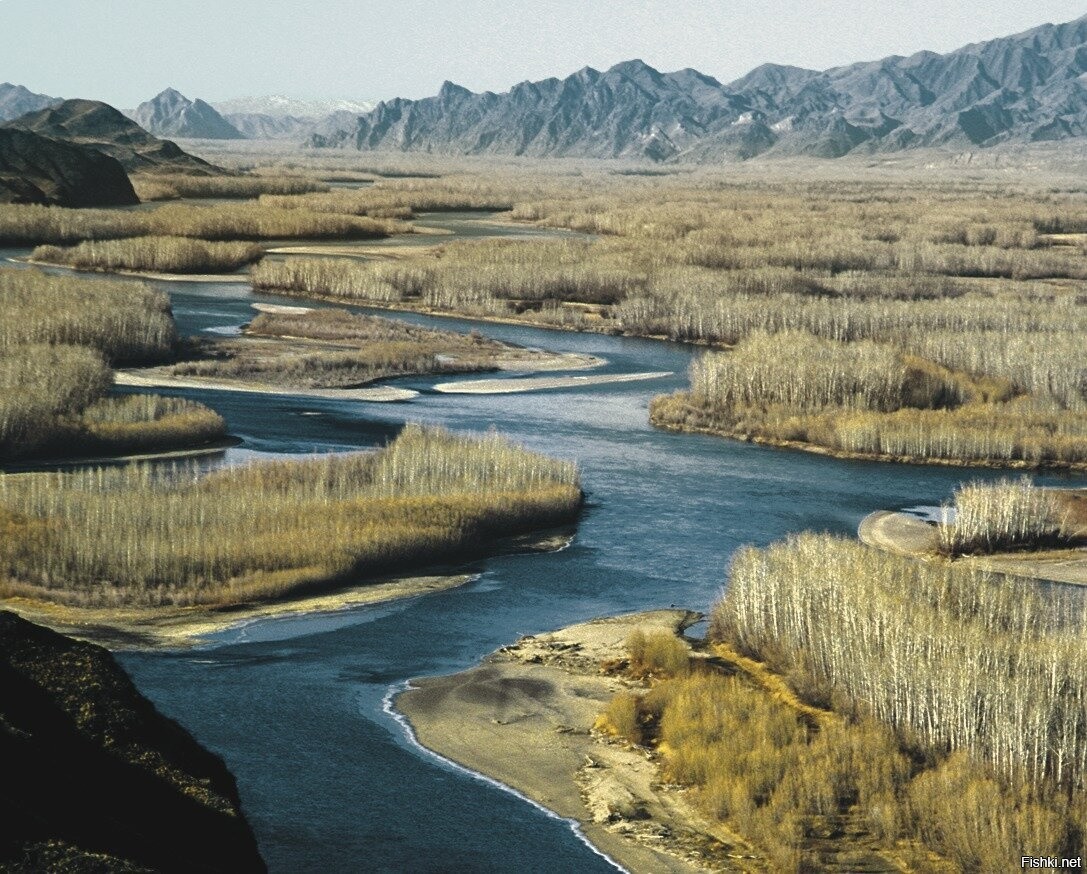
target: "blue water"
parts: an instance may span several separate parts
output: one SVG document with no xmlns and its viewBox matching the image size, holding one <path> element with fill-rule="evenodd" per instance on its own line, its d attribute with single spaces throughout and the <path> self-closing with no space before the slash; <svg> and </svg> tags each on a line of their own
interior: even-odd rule
<svg viewBox="0 0 1087 874">
<path fill-rule="evenodd" d="M 414 316 L 402 317 L 450 329 L 477 329 L 525 345 L 596 354 L 608 359 L 607 372 L 672 371 L 670 379 L 518 395 L 444 395 L 427 391 L 433 380 L 404 380 L 425 393 L 409 403 L 370 404 L 226 392 L 182 391 L 224 414 L 243 451 L 302 454 L 382 445 L 408 420 L 479 432 L 492 426 L 530 447 L 579 462 L 588 501 L 573 545 L 555 554 L 504 555 L 471 565 L 475 581 L 461 588 L 392 605 L 265 622 L 221 633 L 198 651 L 125 653 L 119 657 L 142 692 L 224 759 L 237 778 L 244 807 L 273 872 L 405 871 L 432 872 L 587 872 L 615 870 L 581 842 L 566 823 L 422 753 L 381 705 L 389 690 L 408 678 L 459 671 L 515 638 L 604 614 L 676 605 L 706 611 L 721 592 L 730 554 L 742 544 L 763 544 L 809 528 L 852 535 L 862 517 L 874 509 L 941 503 L 964 478 L 994 479 L 995 472 L 843 461 L 695 435 L 663 433 L 646 424 L 649 398 L 685 384 L 684 372 L 696 350 L 677 344 Z M 194 333 L 248 321 L 254 301 L 300 303 L 250 294 L 244 285 L 161 284 L 171 295 L 181 331 Z"/>
</svg>

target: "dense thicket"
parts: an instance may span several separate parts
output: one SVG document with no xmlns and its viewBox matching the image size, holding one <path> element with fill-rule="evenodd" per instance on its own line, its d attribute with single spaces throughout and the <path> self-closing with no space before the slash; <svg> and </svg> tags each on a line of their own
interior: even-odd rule
<svg viewBox="0 0 1087 874">
<path fill-rule="evenodd" d="M 303 209 L 276 209 L 249 203 L 213 205 L 167 204 L 153 209 L 134 211 L 99 210 L 79 210 L 29 205 L 0 205 L 0 245 L 74 244 L 83 241 L 148 236 L 192 237 L 215 241 L 285 239 L 371 239 L 384 237 L 402 227 L 366 217 L 313 212 Z"/>
<path fill-rule="evenodd" d="M 373 453 L 261 464 L 203 475 L 195 468 L 181 465 L 168 471 L 144 466 L 0 477 L 0 512 L 11 536 L 0 541 L 0 578 L 8 578 L 7 590 L 78 603 L 111 604 L 229 603 L 252 597 L 274 597 L 311 585 L 421 564 L 480 550 L 490 539 L 570 520 L 582 498 L 574 465 L 529 452 L 493 434 L 478 439 L 410 426 L 386 449 Z"/>
<path fill-rule="evenodd" d="M 263 257 L 264 251 L 258 244 L 237 242 L 216 242 L 172 236 L 151 236 L 117 240 L 87 241 L 72 247 L 61 247 L 48 245 L 36 247 L 31 256 L 32 261 L 67 265 L 80 270 L 108 271 L 125 270 L 171 273 L 215 273 L 232 272 Z"/>
<path fill-rule="evenodd" d="M 948 520 L 939 526 L 941 548 L 948 554 L 983 553 L 1075 544 L 1087 537 L 1087 528 L 1072 496 L 1056 490 L 1037 487 L 1025 478 L 1017 482 L 1005 480 L 995 483 L 969 483 L 958 488 L 953 496 Z"/>
<path fill-rule="evenodd" d="M 1083 629 L 1087 614 L 1084 593 L 1071 587 L 1042 592 L 1033 581 L 1019 581 L 953 564 L 921 563 L 827 536 L 803 535 L 764 550 L 746 549 L 734 556 L 726 595 L 714 610 L 712 636 L 735 642 L 747 652 L 771 658 L 811 687 L 828 688 L 891 726 L 910 732 L 935 749 L 963 750 L 991 763 L 998 773 L 1033 786 L 1060 786 L 1082 790 L 1087 784 L 1087 689 L 1082 682 L 1087 666 Z"/>
<path fill-rule="evenodd" d="M 175 448 L 206 443 L 223 436 L 226 427 L 220 416 L 199 404 L 151 397 L 138 400 L 102 399 L 112 384 L 111 363 L 153 363 L 170 359 L 177 337 L 166 296 L 138 283 L 94 281 L 73 277 L 58 277 L 31 270 L 0 270 L 0 383 L 0 461 L 39 454 L 72 455 L 113 454 Z"/>
</svg>

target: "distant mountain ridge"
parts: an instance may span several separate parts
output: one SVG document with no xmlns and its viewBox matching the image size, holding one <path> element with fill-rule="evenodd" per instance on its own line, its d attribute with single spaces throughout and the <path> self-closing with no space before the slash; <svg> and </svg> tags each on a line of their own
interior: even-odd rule
<svg viewBox="0 0 1087 874">
<path fill-rule="evenodd" d="M 233 98 L 228 100 L 211 102 L 212 106 L 225 117 L 232 114 L 258 114 L 274 117 L 291 117 L 318 120 L 338 112 L 349 112 L 357 115 L 366 113 L 375 107 L 375 101 L 361 101 L 345 99 L 311 100 L 290 97 L 282 95 Z"/>
<path fill-rule="evenodd" d="M 1087 137 L 1087 20 L 1086 16 L 1062 25 L 1044 25 L 1017 35 L 972 44 L 943 55 L 926 51 L 819 71 L 766 63 L 728 85 L 692 69 L 663 74 L 637 59 L 601 72 L 587 67 L 565 78 L 520 83 L 504 94 L 476 93 L 447 81 L 434 98 L 385 100 L 353 122 L 326 121 L 307 141 L 309 146 L 463 154 L 646 159 L 657 161 L 714 161 L 744 159 L 762 155 L 807 155 L 834 159 L 850 153 L 889 152 L 927 146 L 975 147 Z"/>
<path fill-rule="evenodd" d="M 132 118 L 143 128 L 156 136 L 213 139 L 244 139 L 243 135 L 210 105 L 201 99 L 191 100 L 172 88 L 167 88 L 150 100 L 139 105 L 132 113 Z"/>
<path fill-rule="evenodd" d="M 5 82 L 0 84 L 0 122 L 7 121 L 28 113 L 61 103 L 62 99 L 32 92 L 23 86 Z"/>
</svg>

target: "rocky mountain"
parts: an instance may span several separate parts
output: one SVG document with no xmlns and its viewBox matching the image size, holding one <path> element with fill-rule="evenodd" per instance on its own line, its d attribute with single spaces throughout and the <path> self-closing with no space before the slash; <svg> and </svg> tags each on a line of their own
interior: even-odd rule
<svg viewBox="0 0 1087 874">
<path fill-rule="evenodd" d="M 135 204 L 139 202 L 126 172 L 117 160 L 88 147 L 51 139 L 22 130 L 0 129 L 0 203 L 34 203 L 75 207 L 111 206 Z"/>
<path fill-rule="evenodd" d="M 104 103 L 88 100 L 66 100 L 56 106 L 33 112 L 3 124 L 0 128 L 28 131 L 42 136 L 86 146 L 116 159 L 128 172 L 162 170 L 203 174 L 218 172 L 212 165 L 183 151 L 173 142 L 156 138 L 114 108 Z"/>
<path fill-rule="evenodd" d="M 220 758 L 203 749 L 180 725 L 161 715 L 139 692 L 106 649 L 76 641 L 26 621 L 9 612 L 0 612 L 0 763 L 4 776 L 0 784 L 0 871 L 171 872 L 262 872 L 266 870 L 249 827 L 241 812 L 235 781 Z"/>
<path fill-rule="evenodd" d="M 243 135 L 210 105 L 202 100 L 190 100 L 172 88 L 168 88 L 149 100 L 139 105 L 130 116 L 144 129 L 157 136 L 213 139 L 242 139 Z"/>
<path fill-rule="evenodd" d="M 23 86 L 5 82 L 0 84 L 0 122 L 16 118 L 27 113 L 59 104 L 62 99 L 34 93 Z"/>
<path fill-rule="evenodd" d="M 966 148 L 1087 136 L 1087 18 L 1064 24 L 1044 25 L 1021 34 L 966 46 L 944 55 L 924 52 L 818 71 L 767 63 L 728 85 L 690 69 L 664 74 L 638 60 L 628 61 L 601 72 L 588 67 L 564 79 L 524 82 L 503 93 L 474 93 L 447 81 L 433 98 L 385 101 L 347 126 L 326 123 L 309 135 L 309 146 L 447 153 L 712 161 L 744 159 L 760 155 L 805 155 L 833 158 L 856 152 L 885 152 L 927 146 Z"/>
<path fill-rule="evenodd" d="M 312 119 L 288 115 L 272 115 L 261 113 L 230 113 L 223 116 L 228 123 L 247 139 L 278 139 L 298 141 L 308 137 L 314 130 L 316 122 Z"/>
</svg>

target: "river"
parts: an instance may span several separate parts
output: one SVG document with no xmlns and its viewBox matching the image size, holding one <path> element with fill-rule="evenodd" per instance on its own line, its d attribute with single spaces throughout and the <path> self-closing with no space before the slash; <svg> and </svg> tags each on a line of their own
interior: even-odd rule
<svg viewBox="0 0 1087 874">
<path fill-rule="evenodd" d="M 237 778 L 243 804 L 269 866 L 274 872 L 586 872 L 615 870 L 580 841 L 569 826 L 506 792 L 449 766 L 415 747 L 382 702 L 408 678 L 459 671 L 517 637 L 605 614 L 676 605 L 706 611 L 722 591 L 729 555 L 742 544 L 765 544 L 806 528 L 852 536 L 861 518 L 874 509 L 940 503 L 964 478 L 998 478 L 997 472 L 845 461 L 702 436 L 670 434 L 648 426 L 646 405 L 654 394 L 683 386 L 687 366 L 697 350 L 679 344 L 382 312 L 386 315 L 464 332 L 474 327 L 502 340 L 561 351 L 587 352 L 609 360 L 602 372 L 672 371 L 669 379 L 516 395 L 444 395 L 429 390 L 435 380 L 415 378 L 396 382 L 424 392 L 408 404 L 372 404 L 195 390 L 169 392 L 201 400 L 221 413 L 242 443 L 227 460 L 249 457 L 254 452 L 292 454 L 337 451 L 380 445 L 410 420 L 477 432 L 493 427 L 530 447 L 579 462 L 588 499 L 574 543 L 558 553 L 502 556 L 473 564 L 474 581 L 461 588 L 391 605 L 262 622 L 220 633 L 194 652 L 122 652 L 118 657 L 143 693 L 224 759 Z M 250 293 L 244 284 L 165 283 L 182 333 L 229 329 L 252 318 L 252 302 L 301 302 Z M 469 216 L 434 219 L 458 231 L 473 227 Z"/>
</svg>

